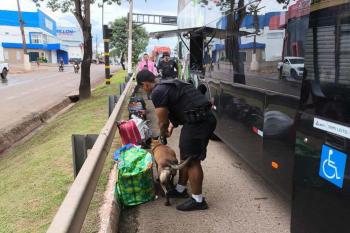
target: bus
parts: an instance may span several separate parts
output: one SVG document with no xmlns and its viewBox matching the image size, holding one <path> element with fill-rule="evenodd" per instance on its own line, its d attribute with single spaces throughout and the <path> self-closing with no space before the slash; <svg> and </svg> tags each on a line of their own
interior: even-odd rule
<svg viewBox="0 0 350 233">
<path fill-rule="evenodd" d="M 219 138 L 260 174 L 291 203 L 291 233 L 349 232 L 346 219 L 350 218 L 350 164 L 347 160 L 350 150 L 350 0 L 302 0 L 290 1 L 262 0 L 258 1 L 248 0 L 225 1 L 221 0 L 178 0 L 178 30 L 168 33 L 177 35 L 179 39 L 178 53 L 186 71 L 183 78 L 192 83 L 212 102 L 214 114 L 218 121 L 215 136 Z"/>
</svg>

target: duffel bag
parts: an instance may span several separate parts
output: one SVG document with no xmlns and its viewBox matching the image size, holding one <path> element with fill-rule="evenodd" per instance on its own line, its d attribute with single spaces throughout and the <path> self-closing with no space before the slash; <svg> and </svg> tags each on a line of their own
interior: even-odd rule
<svg viewBox="0 0 350 233">
<path fill-rule="evenodd" d="M 138 147 L 132 147 L 125 151 L 121 152 L 119 157 L 118 172 L 118 179 L 116 187 L 117 200 L 125 206 L 132 206 L 141 204 L 151 200 L 154 200 L 155 196 L 153 181 L 152 157 L 150 153 L 145 150 Z"/>
</svg>

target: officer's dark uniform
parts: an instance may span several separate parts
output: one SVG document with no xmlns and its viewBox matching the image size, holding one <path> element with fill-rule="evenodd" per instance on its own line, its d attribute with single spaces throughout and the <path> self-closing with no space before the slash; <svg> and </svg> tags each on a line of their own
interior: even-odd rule
<svg viewBox="0 0 350 233">
<path fill-rule="evenodd" d="M 160 69 L 161 71 L 162 69 L 162 78 L 164 79 L 171 78 L 175 78 L 177 77 L 177 73 L 174 69 L 178 70 L 177 69 L 177 63 L 175 61 L 171 60 L 167 61 L 169 62 L 161 61 L 160 62 L 158 68 L 158 73 Z"/>
<path fill-rule="evenodd" d="M 164 80 L 157 84 L 153 89 L 151 97 L 155 107 L 166 107 L 169 111 L 169 119 L 174 126 L 183 125 L 181 132 L 179 144 L 181 161 L 190 156 L 195 160 L 204 160 L 206 156 L 207 147 L 209 139 L 216 127 L 216 120 L 211 111 L 211 105 L 204 95 L 202 94 L 190 84 L 174 79 L 176 80 Z"/>
</svg>

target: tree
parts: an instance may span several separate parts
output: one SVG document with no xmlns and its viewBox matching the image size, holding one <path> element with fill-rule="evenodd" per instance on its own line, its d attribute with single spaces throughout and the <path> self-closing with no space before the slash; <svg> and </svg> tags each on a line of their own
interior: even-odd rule
<svg viewBox="0 0 350 233">
<path fill-rule="evenodd" d="M 79 95 L 81 99 L 88 99 L 91 95 L 90 71 L 92 56 L 92 45 L 91 22 L 91 14 L 90 10 L 91 4 L 95 3 L 96 0 L 31 0 L 39 6 L 39 2 L 47 2 L 47 6 L 54 11 L 60 10 L 65 13 L 68 12 L 72 12 L 79 24 L 83 33 L 84 45 L 84 54 L 82 63 L 81 68 L 81 77 L 79 89 Z M 111 4 L 115 2 L 119 4 L 121 0 L 102 0 L 104 3 Z"/>
<path fill-rule="evenodd" d="M 222 0 L 216 4 L 223 11 L 223 15 L 227 16 L 227 25 L 228 35 L 225 41 L 225 48 L 226 56 L 233 65 L 233 78 L 235 82 L 245 84 L 244 63 L 240 57 L 239 48 L 239 42 L 240 36 L 250 34 L 252 34 L 248 32 L 244 32 L 240 31 L 240 28 L 245 16 L 249 14 L 249 10 L 248 12 L 246 8 L 253 4 L 262 1 L 260 0 L 252 0 L 248 1 L 242 0 Z M 288 5 L 291 0 L 276 0 L 278 3 Z M 208 0 L 200 0 L 200 4 L 204 5 L 208 5 Z"/>
<path fill-rule="evenodd" d="M 110 42 L 111 48 L 115 49 L 116 53 L 122 57 L 122 53 L 127 53 L 128 39 L 128 30 L 127 32 L 128 24 L 128 18 L 120 18 L 111 23 L 110 27 L 111 27 L 113 35 Z M 133 36 L 132 34 L 133 42 L 132 40 L 133 46 L 132 60 L 135 65 L 138 61 L 138 57 L 145 49 L 149 41 L 149 37 L 147 31 L 142 27 L 133 24 Z"/>
</svg>

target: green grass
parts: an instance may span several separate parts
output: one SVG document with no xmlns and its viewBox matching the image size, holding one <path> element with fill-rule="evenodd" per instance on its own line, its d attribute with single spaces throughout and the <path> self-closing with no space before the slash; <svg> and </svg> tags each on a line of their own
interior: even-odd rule
<svg viewBox="0 0 350 233">
<path fill-rule="evenodd" d="M 98 134 L 106 123 L 108 110 L 107 105 L 107 96 L 112 94 L 117 95 L 119 92 L 119 83 L 124 82 L 125 72 L 119 71 L 112 79 L 111 85 L 107 86 L 103 84 L 97 87 L 90 99 L 78 102 L 74 107 L 48 124 L 36 133 L 32 138 L 20 145 L 12 149 L 0 158 L 0 233 L 19 232 L 45 232 L 64 198 L 73 180 L 72 156 L 71 147 L 71 134 Z M 101 202 L 105 185 L 108 179 L 108 175 L 113 163 L 112 157 L 110 155 L 106 161 L 105 166 L 89 211 L 87 219 L 82 232 L 96 232 L 98 228 L 98 208 Z M 115 148 L 116 144 L 111 149 L 112 152 Z M 118 143 L 118 138 L 116 138 L 115 143 Z"/>
</svg>

